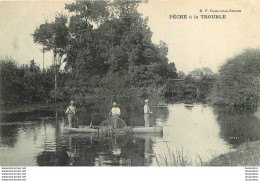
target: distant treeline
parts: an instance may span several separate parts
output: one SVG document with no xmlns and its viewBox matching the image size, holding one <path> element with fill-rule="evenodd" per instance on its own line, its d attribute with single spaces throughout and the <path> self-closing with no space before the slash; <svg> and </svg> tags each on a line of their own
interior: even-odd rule
<svg viewBox="0 0 260 181">
<path fill-rule="evenodd" d="M 53 88 L 54 90 L 54 69 L 55 68 L 51 67 L 44 71 L 41 71 L 39 67 L 35 63 L 33 59 L 30 64 L 31 65 L 26 65 L 18 66 L 17 62 L 10 58 L 6 58 L 4 59 L 0 59 L 0 98 L 1 104 L 8 105 L 22 104 L 34 102 L 46 102 L 46 103 L 50 102 L 54 97 Z"/>
<path fill-rule="evenodd" d="M 212 70 L 206 67 L 205 67 L 201 69 L 198 68 L 192 71 L 187 75 L 186 75 L 182 72 L 178 72 L 178 78 L 175 82 L 174 80 L 169 83 L 166 88 L 165 92 L 165 96 L 168 98 L 172 98 L 176 101 L 180 101 L 186 103 L 205 103 L 210 102 L 210 98 L 209 96 L 212 90 L 214 83 L 216 79 L 216 75 L 212 72 Z"/>
<path fill-rule="evenodd" d="M 186 76 L 183 72 L 175 73 L 174 79 L 170 78 L 166 78 L 162 83 L 154 84 L 150 87 L 146 87 L 141 84 L 138 87 L 130 84 L 124 86 L 129 88 L 125 89 L 119 87 L 121 80 L 115 77 L 107 77 L 101 84 L 99 83 L 100 79 L 92 80 L 97 85 L 92 87 L 86 87 L 82 86 L 80 90 L 80 94 L 76 91 L 73 86 L 69 87 L 69 85 L 74 81 L 75 87 L 79 87 L 70 72 L 62 71 L 57 71 L 57 80 L 56 101 L 59 102 L 67 101 L 70 99 L 74 99 L 79 103 L 91 103 L 104 100 L 119 99 L 133 100 L 141 98 L 149 98 L 153 101 L 159 101 L 165 97 L 172 98 L 177 101 L 190 102 L 205 102 L 208 100 L 208 96 L 211 91 L 214 80 L 214 75 L 211 70 L 207 68 L 196 69 Z M 17 61 L 10 58 L 3 59 L 0 59 L 0 81 L 1 89 L 0 100 L 2 104 L 9 105 L 24 104 L 38 102 L 50 103 L 55 101 L 55 67 L 51 66 L 45 70 L 40 70 L 40 67 L 36 65 L 34 60 L 31 60 L 30 65 L 24 65 L 18 66 Z M 87 90 L 94 90 L 91 94 Z M 115 89 L 114 93 L 108 91 Z M 179 79 L 184 81 L 175 81 L 175 79 L 179 80 Z M 74 95 L 69 94 L 71 91 Z M 149 79 L 153 79 L 152 75 Z M 106 84 L 108 86 L 101 87 Z M 118 87 L 121 89 L 116 90 Z"/>
<path fill-rule="evenodd" d="M 131 88 L 126 89 L 121 89 L 115 90 L 116 94 L 108 91 L 116 88 L 120 84 L 120 80 L 112 77 L 107 77 L 103 83 L 99 84 L 100 79 L 97 79 L 96 86 L 86 88 L 82 85 L 82 89 L 78 95 L 73 86 L 68 87 L 68 83 L 76 82 L 70 72 L 62 71 L 57 71 L 57 102 L 66 101 L 73 98 L 79 101 L 96 102 L 94 101 L 101 100 L 105 97 L 115 99 L 125 98 L 134 100 L 140 98 L 162 99 L 166 97 L 178 101 L 189 103 L 199 102 L 225 105 L 244 106 L 256 106 L 260 90 L 260 50 L 256 49 L 249 49 L 230 59 L 220 67 L 218 74 L 214 74 L 209 68 L 196 69 L 192 71 L 187 75 L 182 72 L 175 73 L 174 79 L 170 78 L 164 79 L 163 83 L 154 84 L 150 89 L 140 84 L 140 87 L 134 87 L 134 85 L 124 85 Z M 55 97 L 54 80 L 55 69 L 53 65 L 43 72 L 35 63 L 33 59 L 29 65 L 24 65 L 18 66 L 16 62 L 10 58 L 0 59 L 0 86 L 1 90 L 0 99 L 1 103 L 7 105 L 21 104 L 35 102 L 54 102 Z M 91 95 L 88 91 L 84 95 L 84 90 L 94 90 Z M 70 91 L 76 94 L 73 96 L 69 93 Z M 92 80 L 94 85 L 95 80 Z M 67 89 L 71 89 L 69 92 Z M 103 85 L 108 85 L 103 87 Z"/>
</svg>

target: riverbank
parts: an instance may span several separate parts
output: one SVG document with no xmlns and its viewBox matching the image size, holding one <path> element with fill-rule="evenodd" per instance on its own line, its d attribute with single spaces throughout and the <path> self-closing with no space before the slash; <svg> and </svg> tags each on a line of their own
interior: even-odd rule
<svg viewBox="0 0 260 181">
<path fill-rule="evenodd" d="M 205 166 L 260 166 L 260 141 L 255 141 L 257 142 L 247 142 L 238 147 L 239 148 L 235 151 L 224 154 L 217 157 L 210 161 L 209 163 L 205 164 Z"/>
<path fill-rule="evenodd" d="M 48 103 L 50 104 L 42 103 L 33 103 L 31 104 L 18 105 L 12 106 L 0 106 L 0 114 L 6 114 L 22 112 L 30 112 L 36 110 L 49 110 L 55 108 L 61 107 L 65 104 L 61 103 Z"/>
</svg>

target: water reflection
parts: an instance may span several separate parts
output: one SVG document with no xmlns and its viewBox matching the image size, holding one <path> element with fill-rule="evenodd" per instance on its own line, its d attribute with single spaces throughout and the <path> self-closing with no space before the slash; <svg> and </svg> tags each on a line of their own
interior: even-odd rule
<svg viewBox="0 0 260 181">
<path fill-rule="evenodd" d="M 0 138 L 1 136 L 0 142 L 1 146 L 3 146 L 14 147 L 14 146 L 17 142 L 18 129 L 18 125 L 7 125 L 3 126 L 0 126 Z"/>
<path fill-rule="evenodd" d="M 169 113 L 166 126 L 164 124 L 164 132 L 163 139 L 155 143 L 154 148 L 154 152 L 161 155 L 169 156 L 169 150 L 176 155 L 181 151 L 190 156 L 194 165 L 199 164 L 201 159 L 205 162 L 209 160 L 215 156 L 225 153 L 229 151 L 229 144 L 219 137 L 220 128 L 216 120 L 216 115 L 212 112 L 212 107 L 200 105 L 195 106 L 187 109 L 184 104 L 177 104 L 173 105 L 168 106 Z M 158 163 L 153 163 L 154 166 Z"/>
<path fill-rule="evenodd" d="M 260 121 L 259 117 L 260 109 L 254 110 L 249 109 L 249 111 L 247 108 L 243 109 L 233 109 L 226 107 L 214 107 L 213 111 L 217 116 L 217 120 L 221 128 L 220 131 L 220 136 L 225 140 L 231 145 L 235 148 L 241 144 L 248 141 L 255 141 L 259 139 L 260 139 Z"/>
<path fill-rule="evenodd" d="M 169 104 L 168 107 L 152 107 L 152 114 L 149 121 L 150 126 L 156 125 L 160 125 L 164 127 L 163 134 L 136 134 L 132 137 L 113 137 L 103 140 L 97 139 L 93 135 L 79 134 L 74 135 L 70 134 L 65 134 L 61 131 L 64 124 L 64 110 L 60 109 L 51 111 L 39 111 L 24 113 L 9 114 L 1 117 L 0 128 L 0 161 L 1 165 L 56 166 L 106 166 L 110 165 L 133 166 L 158 166 L 155 158 L 160 155 L 168 157 L 170 151 L 176 154 L 181 150 L 190 156 L 194 165 L 198 165 L 199 160 L 208 161 L 214 157 L 227 152 L 246 141 L 254 141 L 260 138 L 260 132 L 259 121 L 260 109 L 251 112 L 245 111 L 236 111 L 221 107 L 214 107 L 206 105 L 198 105 L 188 108 L 183 104 Z M 98 106 L 97 104 L 92 107 L 86 107 L 81 109 L 78 116 L 81 124 L 88 125 L 91 120 L 95 126 L 107 118 L 109 110 L 109 105 Z M 122 118 L 125 119 L 128 125 L 133 125 L 144 126 L 145 122 L 142 109 L 142 105 L 136 105 L 120 105 L 122 112 Z"/>
<path fill-rule="evenodd" d="M 116 165 L 129 166 L 137 166 L 150 165 L 152 158 L 151 159 L 152 143 L 151 136 L 143 135 L 138 135 L 134 137 L 112 137 L 108 139 L 104 140 L 100 140 L 94 139 L 91 135 L 87 136 L 79 135 L 64 135 L 63 137 L 65 142 L 64 142 L 57 148 L 55 152 L 49 151 L 44 151 L 40 153 L 37 157 L 37 164 L 41 166 L 66 166 L 64 165 L 73 166 L 112 166 Z M 156 136 L 162 136 L 161 134 Z"/>
</svg>

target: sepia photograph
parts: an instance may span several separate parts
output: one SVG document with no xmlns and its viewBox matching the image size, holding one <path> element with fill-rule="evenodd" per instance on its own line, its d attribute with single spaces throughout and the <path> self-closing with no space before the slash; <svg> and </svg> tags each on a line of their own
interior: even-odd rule
<svg viewBox="0 0 260 181">
<path fill-rule="evenodd" d="M 231 167 L 260 166 L 260 5 L 258 1 L 234 0 L 201 0 L 197 1 L 183 0 L 109 0 L 103 1 L 95 0 L 74 1 L 0 1 L 0 166 L 47 166 L 56 167 L 61 166 L 108 167 L 117 166 L 137 167 Z"/>
</svg>

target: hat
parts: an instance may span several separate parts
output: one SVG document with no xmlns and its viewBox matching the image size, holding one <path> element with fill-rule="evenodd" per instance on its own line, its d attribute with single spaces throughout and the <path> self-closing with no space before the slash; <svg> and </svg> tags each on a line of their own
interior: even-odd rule
<svg viewBox="0 0 260 181">
<path fill-rule="evenodd" d="M 147 99 L 146 98 L 145 103 L 148 103 L 150 101 Z"/>
<path fill-rule="evenodd" d="M 72 99 L 70 102 L 70 104 L 74 104 L 75 103 Z"/>
<path fill-rule="evenodd" d="M 115 102 L 113 102 L 113 106 L 116 106 L 118 104 Z"/>
</svg>

